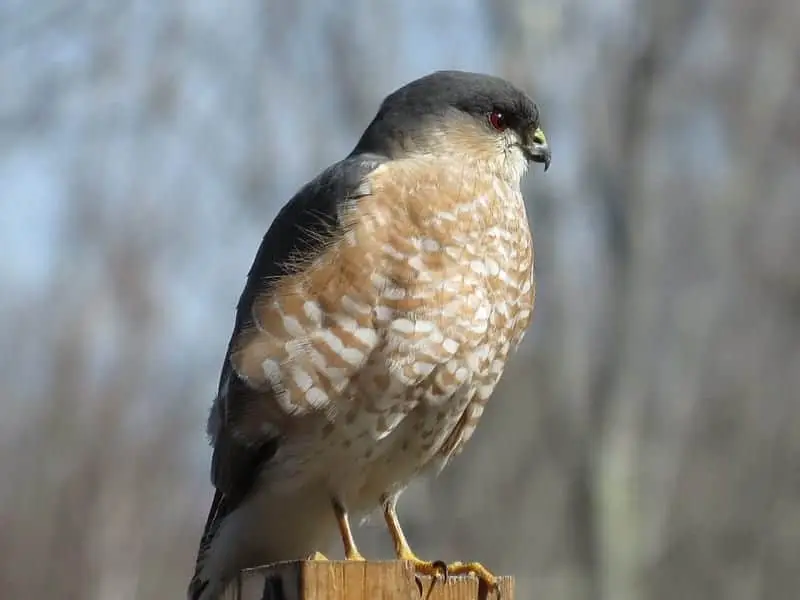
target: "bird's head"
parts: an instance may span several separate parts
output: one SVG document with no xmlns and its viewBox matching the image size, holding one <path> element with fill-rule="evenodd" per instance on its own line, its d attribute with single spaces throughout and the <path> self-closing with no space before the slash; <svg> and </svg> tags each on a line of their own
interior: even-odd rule
<svg viewBox="0 0 800 600">
<path fill-rule="evenodd" d="M 354 153 L 378 153 L 394 159 L 417 155 L 463 161 L 471 167 L 487 169 L 509 181 L 518 182 L 531 162 L 543 163 L 546 171 L 549 166 L 551 155 L 545 135 L 540 126 L 538 107 L 525 93 L 501 78 L 480 74 L 457 71 L 439 71 L 409 83 L 388 96 L 356 146 Z"/>
</svg>

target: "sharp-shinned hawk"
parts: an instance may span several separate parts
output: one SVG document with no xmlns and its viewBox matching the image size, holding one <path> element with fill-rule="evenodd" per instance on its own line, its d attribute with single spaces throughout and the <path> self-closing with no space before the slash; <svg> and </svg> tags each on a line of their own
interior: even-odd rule
<svg viewBox="0 0 800 600">
<path fill-rule="evenodd" d="M 397 497 L 415 475 L 442 469 L 472 434 L 511 353 L 516 349 L 531 318 L 534 303 L 533 244 L 519 183 L 531 160 L 549 166 L 550 151 L 540 126 L 538 108 L 527 95 L 499 77 L 445 70 L 411 82 L 388 96 L 351 153 L 304 186 L 280 212 L 263 238 L 243 291 L 207 429 L 213 444 L 212 481 L 216 489 L 188 592 L 189 600 L 214 600 L 241 569 L 275 561 L 319 557 L 339 527 L 347 559 L 362 560 L 351 533 L 348 514 L 364 514 L 381 505 L 398 558 L 412 561 L 420 574 L 473 573 L 493 587 L 496 578 L 479 563 L 456 563 L 447 567 L 417 558 L 405 539 L 395 512 Z"/>
</svg>

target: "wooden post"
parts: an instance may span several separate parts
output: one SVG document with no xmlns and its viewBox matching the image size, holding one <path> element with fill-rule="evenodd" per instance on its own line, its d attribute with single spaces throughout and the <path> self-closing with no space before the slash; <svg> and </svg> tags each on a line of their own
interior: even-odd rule
<svg viewBox="0 0 800 600">
<path fill-rule="evenodd" d="M 222 597 L 226 600 L 496 600 L 497 594 L 484 589 L 475 577 L 450 577 L 447 582 L 426 577 L 416 577 L 410 564 L 404 561 L 366 562 L 344 561 L 293 561 L 245 570 L 229 587 Z M 513 600 L 513 577 L 500 577 L 500 600 Z"/>
</svg>

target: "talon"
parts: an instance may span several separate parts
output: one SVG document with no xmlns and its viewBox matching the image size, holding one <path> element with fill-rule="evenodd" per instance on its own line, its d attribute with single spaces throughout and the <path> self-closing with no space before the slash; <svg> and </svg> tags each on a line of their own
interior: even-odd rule
<svg viewBox="0 0 800 600">
<path fill-rule="evenodd" d="M 441 560 L 431 561 L 421 560 L 409 551 L 402 554 L 398 558 L 412 563 L 418 587 L 422 585 L 419 576 L 434 577 L 434 584 L 440 580 L 445 584 L 451 576 L 473 576 L 478 579 L 481 591 L 479 595 L 480 598 L 487 598 L 492 591 L 497 599 L 501 600 L 502 596 L 498 578 L 481 564 L 476 562 L 465 563 L 459 562 L 448 564 Z"/>
<path fill-rule="evenodd" d="M 411 562 L 415 572 L 418 575 L 432 577 L 436 579 L 442 579 L 445 583 L 449 577 L 449 573 L 447 564 L 440 560 L 434 561 L 426 561 L 419 558 L 412 554 L 405 554 L 397 558 Z"/>
<path fill-rule="evenodd" d="M 443 561 L 439 560 L 435 561 L 425 561 L 418 558 L 411 553 L 405 553 L 404 555 L 397 557 L 401 560 L 406 560 L 412 563 L 415 574 L 415 580 L 421 597 L 423 597 L 424 591 L 424 585 L 420 576 L 432 577 L 433 579 L 429 588 L 427 596 L 429 598 L 434 588 L 440 580 L 445 584 L 449 577 L 447 564 Z"/>
<path fill-rule="evenodd" d="M 433 567 L 437 569 L 443 580 L 446 583 L 449 577 L 449 568 L 446 562 L 441 560 L 437 560 L 432 563 Z M 436 576 L 438 579 L 438 574 Z"/>
<path fill-rule="evenodd" d="M 313 561 L 329 561 L 329 560 L 325 555 L 318 551 L 315 551 L 314 553 L 309 556 L 308 556 L 306 560 Z"/>
<path fill-rule="evenodd" d="M 464 575 L 473 575 L 478 578 L 482 586 L 494 592 L 499 600 L 501 595 L 499 585 L 498 578 L 481 564 L 477 562 L 456 562 L 449 565 L 440 560 L 434 561 L 426 561 L 418 558 L 411 549 L 399 523 L 396 512 L 396 496 L 387 496 L 382 499 L 384 506 L 384 517 L 395 547 L 396 556 L 400 560 L 406 560 L 411 562 L 417 575 L 434 576 L 438 580 L 440 575 L 445 583 L 451 576 Z"/>
</svg>

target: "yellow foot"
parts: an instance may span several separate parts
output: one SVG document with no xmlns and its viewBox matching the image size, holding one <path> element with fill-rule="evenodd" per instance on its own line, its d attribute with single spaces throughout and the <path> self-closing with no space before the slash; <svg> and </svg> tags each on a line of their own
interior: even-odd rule
<svg viewBox="0 0 800 600">
<path fill-rule="evenodd" d="M 312 561 L 327 561 L 329 560 L 325 555 L 318 551 L 317 551 L 307 557 L 307 560 Z"/>
<path fill-rule="evenodd" d="M 494 591 L 498 599 L 500 598 L 500 591 L 497 578 L 481 564 L 476 562 L 464 563 L 458 562 L 448 565 L 442 561 L 425 561 L 418 558 L 411 549 L 399 523 L 396 512 L 397 494 L 384 496 L 380 499 L 384 505 L 384 516 L 388 529 L 393 541 L 396 555 L 399 560 L 411 561 L 417 575 L 440 577 L 446 581 L 450 575 L 475 575 L 487 592 Z"/>
<path fill-rule="evenodd" d="M 491 591 L 495 591 L 498 596 L 500 595 L 499 584 L 498 578 L 479 562 L 470 562 L 466 563 L 460 562 L 456 562 L 446 566 L 448 574 L 453 576 L 462 575 L 474 575 Z"/>
<path fill-rule="evenodd" d="M 467 563 L 459 562 L 448 564 L 442 561 L 424 561 L 412 555 L 398 557 L 402 560 L 407 560 L 412 563 L 416 573 L 423 576 L 430 576 L 437 579 L 441 578 L 446 582 L 449 577 L 453 576 L 474 575 L 486 588 L 487 592 L 495 592 L 498 598 L 500 597 L 500 591 L 498 578 L 494 575 L 485 567 L 481 564 L 477 562 L 471 562 Z"/>
</svg>

